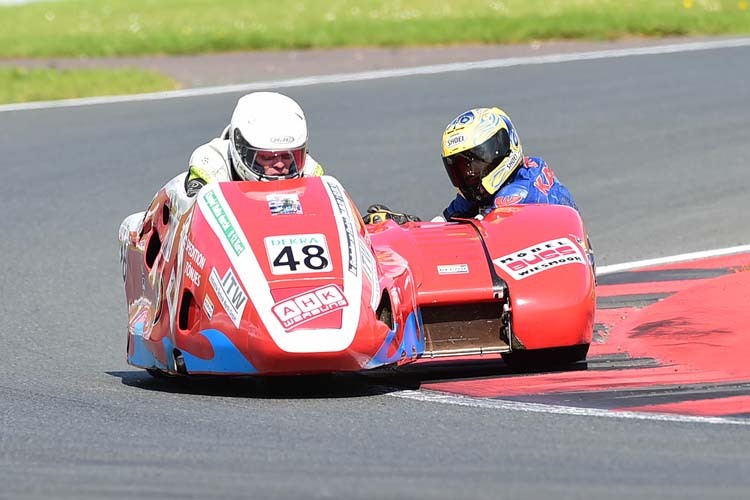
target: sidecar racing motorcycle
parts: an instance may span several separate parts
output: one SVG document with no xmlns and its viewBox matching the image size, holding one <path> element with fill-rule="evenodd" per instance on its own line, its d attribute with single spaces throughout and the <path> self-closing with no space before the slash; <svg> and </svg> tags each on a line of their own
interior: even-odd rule
<svg viewBox="0 0 750 500">
<path fill-rule="evenodd" d="M 542 356 L 565 363 L 584 360 L 592 338 L 595 302 L 595 275 L 581 217 L 573 208 L 554 205 L 521 205 L 497 209 L 481 220 L 471 219 L 449 222 L 365 223 L 342 185 L 333 176 L 313 177 L 272 182 L 225 182 L 206 185 L 194 198 L 186 198 L 179 175 L 156 194 L 147 211 L 127 216 L 119 230 L 120 256 L 128 307 L 127 362 L 157 375 L 281 375 L 363 371 L 388 365 L 397 366 L 419 360 L 463 356 L 501 356 L 508 362 L 525 362 Z"/>
</svg>

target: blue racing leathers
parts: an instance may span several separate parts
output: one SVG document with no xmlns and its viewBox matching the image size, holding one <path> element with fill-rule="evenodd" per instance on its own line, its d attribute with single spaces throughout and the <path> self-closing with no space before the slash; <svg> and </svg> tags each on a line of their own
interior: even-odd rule
<svg viewBox="0 0 750 500">
<path fill-rule="evenodd" d="M 485 215 L 495 208 L 519 204 L 538 204 L 536 203 L 566 205 L 578 210 L 570 192 L 556 177 L 551 169 L 541 157 L 524 157 L 522 164 L 496 193 L 479 203 L 468 200 L 459 194 L 443 212 L 443 217 L 447 220 L 454 218 L 467 218 L 474 217 L 480 214 Z"/>
</svg>

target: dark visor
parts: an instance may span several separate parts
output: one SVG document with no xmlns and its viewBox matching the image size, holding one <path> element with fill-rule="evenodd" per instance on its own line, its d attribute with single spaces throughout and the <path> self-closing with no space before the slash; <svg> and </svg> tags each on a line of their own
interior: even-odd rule
<svg viewBox="0 0 750 500">
<path fill-rule="evenodd" d="M 491 173 L 510 153 L 510 144 L 507 130 L 501 129 L 500 131 L 481 144 L 470 149 L 443 159 L 444 165 L 452 183 L 462 194 L 466 199 L 478 202 L 489 195 L 481 185 L 482 179 Z"/>
</svg>

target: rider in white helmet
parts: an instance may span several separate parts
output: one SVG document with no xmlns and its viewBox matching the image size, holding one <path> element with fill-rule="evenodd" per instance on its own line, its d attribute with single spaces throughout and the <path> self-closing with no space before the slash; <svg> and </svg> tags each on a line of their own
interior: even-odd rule
<svg viewBox="0 0 750 500">
<path fill-rule="evenodd" d="M 197 148 L 190 157 L 188 174 L 185 178 L 185 191 L 191 198 L 207 183 L 212 182 L 252 180 L 266 181 L 323 175 L 323 168 L 307 152 L 308 131 L 304 113 L 298 104 L 287 96 L 273 92 L 254 92 L 239 99 L 229 123 L 220 136 Z"/>
</svg>

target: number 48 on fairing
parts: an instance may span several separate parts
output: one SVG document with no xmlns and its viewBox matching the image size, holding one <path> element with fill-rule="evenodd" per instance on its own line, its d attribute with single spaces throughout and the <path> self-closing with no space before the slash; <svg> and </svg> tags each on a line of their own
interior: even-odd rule
<svg viewBox="0 0 750 500">
<path fill-rule="evenodd" d="M 332 270 L 330 255 L 324 234 L 304 234 L 302 235 L 289 235 L 266 237 L 264 241 L 268 259 L 271 270 L 274 275 L 298 273 L 327 272 Z"/>
</svg>

